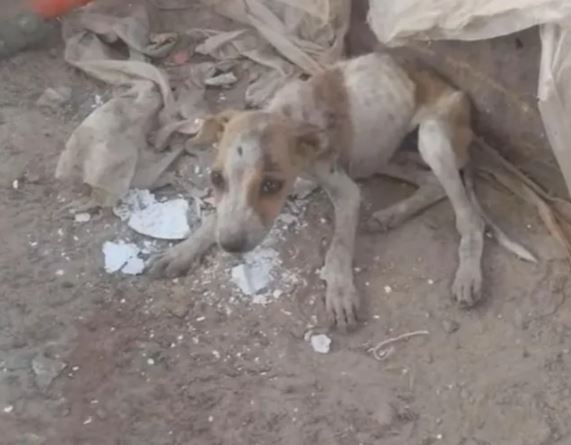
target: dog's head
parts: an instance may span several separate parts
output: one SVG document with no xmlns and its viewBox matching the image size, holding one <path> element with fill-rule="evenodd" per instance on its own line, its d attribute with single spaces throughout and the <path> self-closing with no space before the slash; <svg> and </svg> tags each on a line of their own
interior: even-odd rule
<svg viewBox="0 0 571 445">
<path fill-rule="evenodd" d="M 300 172 L 307 157 L 308 147 L 312 145 L 317 133 L 315 129 L 306 125 L 296 125 L 281 115 L 262 111 L 227 111 L 205 119 L 201 132 L 196 137 L 197 142 L 206 143 L 217 142 L 217 156 L 211 168 L 211 181 L 215 194 L 217 217 L 216 235 L 218 243 L 224 250 L 234 253 L 243 253 L 254 249 L 268 234 L 281 210 L 296 178 Z"/>
</svg>

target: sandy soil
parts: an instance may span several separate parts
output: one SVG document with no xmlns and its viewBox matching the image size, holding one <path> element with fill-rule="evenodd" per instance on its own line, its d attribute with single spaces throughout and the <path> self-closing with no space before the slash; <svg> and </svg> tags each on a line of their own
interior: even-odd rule
<svg viewBox="0 0 571 445">
<path fill-rule="evenodd" d="M 334 333 L 331 353 L 316 354 L 303 335 L 323 317 L 323 286 L 317 275 L 331 230 L 331 208 L 323 194 L 313 196 L 300 222 L 276 241 L 286 269 L 296 276 L 296 284 L 264 306 L 239 296 L 229 277 L 229 259 L 215 251 L 193 275 L 172 282 L 105 274 L 100 246 L 108 240 L 136 238 L 116 217 L 102 212 L 87 223 L 76 223 L 65 207 L 78 193 L 64 189 L 52 178 L 57 157 L 71 131 L 108 91 L 64 64 L 61 43 L 0 62 L 0 240 L 0 427 L 2 444 L 180 445 L 359 444 L 542 445 L 565 444 L 571 442 L 571 384 L 569 266 L 532 211 L 503 191 L 481 186 L 480 193 L 494 218 L 542 257 L 537 266 L 516 261 L 489 239 L 485 253 L 485 302 L 473 311 L 462 311 L 451 301 L 449 287 L 456 262 L 457 236 L 450 204 L 442 203 L 394 231 L 380 235 L 359 234 L 355 263 L 357 285 L 365 302 L 364 321 L 358 331 L 349 335 Z M 363 217 L 407 195 L 411 189 L 397 182 L 374 178 L 364 184 Z M 376 361 L 367 349 L 388 338 L 416 330 L 428 330 L 430 335 L 395 344 L 395 352 L 384 361 Z M 60 111 L 41 108 L 35 103 L 46 87 L 71 86 L 73 99 Z M 190 185 L 184 173 L 193 160 L 187 157 L 179 167 L 175 188 L 165 194 L 186 193 Z"/>
</svg>

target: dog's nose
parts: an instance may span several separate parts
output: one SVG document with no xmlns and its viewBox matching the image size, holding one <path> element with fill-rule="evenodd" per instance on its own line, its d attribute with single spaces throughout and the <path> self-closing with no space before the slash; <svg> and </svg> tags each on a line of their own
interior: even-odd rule
<svg viewBox="0 0 571 445">
<path fill-rule="evenodd" d="M 220 240 L 220 245 L 222 249 L 230 253 L 243 253 L 245 250 L 247 245 L 245 237 L 241 236 L 236 236 L 224 240 Z"/>
</svg>

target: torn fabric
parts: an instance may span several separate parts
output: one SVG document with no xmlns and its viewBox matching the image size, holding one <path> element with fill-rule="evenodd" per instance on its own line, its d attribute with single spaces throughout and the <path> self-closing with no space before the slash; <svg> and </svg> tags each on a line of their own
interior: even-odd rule
<svg viewBox="0 0 571 445">
<path fill-rule="evenodd" d="M 91 113 L 72 133 L 58 162 L 55 175 L 59 179 L 80 181 L 90 186 L 95 205 L 112 206 L 127 192 L 134 182 L 141 187 L 152 188 L 175 157 L 171 153 L 153 157 L 147 140 L 148 134 L 157 124 L 168 125 L 176 114 L 175 103 L 167 78 L 159 69 L 144 60 L 147 55 L 164 55 L 169 51 L 175 39 L 163 39 L 159 46 L 150 40 L 146 15 L 121 19 L 84 11 L 78 15 L 79 30 L 66 40 L 65 58 L 67 62 L 92 77 L 122 89 L 119 93 L 105 104 Z M 129 49 L 130 57 L 127 61 L 116 57 L 104 41 L 110 42 L 123 41 Z"/>
<path fill-rule="evenodd" d="M 67 62 L 92 77 L 113 86 L 119 92 L 108 103 L 94 111 L 71 135 L 58 163 L 56 176 L 61 179 L 77 179 L 89 185 L 98 205 L 111 206 L 133 186 L 152 188 L 158 184 L 162 173 L 180 152 L 160 154 L 175 132 L 189 135 L 197 133 L 200 119 L 208 110 L 203 96 L 207 87 L 238 81 L 228 69 L 239 63 L 248 66 L 250 85 L 246 92 L 247 105 L 262 107 L 287 80 L 304 73 L 313 74 L 341 57 L 345 35 L 349 25 L 350 0 L 319 0 L 312 2 L 297 0 L 200 0 L 206 5 L 239 23 L 240 29 L 229 31 L 213 29 L 189 29 L 186 33 L 195 44 L 194 51 L 214 60 L 184 65 L 186 80 L 174 98 L 167 75 L 151 63 L 152 59 L 167 55 L 177 41 L 174 34 L 151 34 L 147 15 L 142 7 L 134 8 L 131 16 L 115 17 L 99 13 L 93 8 L 86 8 L 66 21 L 67 29 L 65 57 Z M 128 58 L 118 56 L 115 50 L 119 42 L 128 49 Z M 149 133 L 154 133 L 153 148 L 148 143 Z"/>
<path fill-rule="evenodd" d="M 221 14 L 248 27 L 241 30 L 214 34 L 197 48 L 197 52 L 207 54 L 220 60 L 235 58 L 240 55 L 249 59 L 260 65 L 255 79 L 246 93 L 247 103 L 252 106 L 263 106 L 276 90 L 291 78 L 301 73 L 316 74 L 326 66 L 340 59 L 343 53 L 345 36 L 349 28 L 351 0 L 318 0 L 310 2 L 296 0 L 201 0 L 201 2 Z"/>
</svg>

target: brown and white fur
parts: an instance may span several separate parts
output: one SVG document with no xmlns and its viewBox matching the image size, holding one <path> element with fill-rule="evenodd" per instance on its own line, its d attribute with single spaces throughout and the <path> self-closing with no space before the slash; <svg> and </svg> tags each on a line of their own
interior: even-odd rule
<svg viewBox="0 0 571 445">
<path fill-rule="evenodd" d="M 207 119 L 197 139 L 217 143 L 217 156 L 212 169 L 212 180 L 217 202 L 217 212 L 207 219 L 198 231 L 157 259 L 152 266 L 153 273 L 170 277 L 183 274 L 216 242 L 228 252 L 242 253 L 255 248 L 269 232 L 284 203 L 296 178 L 302 176 L 313 178 L 326 190 L 334 206 L 335 222 L 333 238 L 326 256 L 322 275 L 327 285 L 325 300 L 327 311 L 339 327 L 354 326 L 359 303 L 353 276 L 353 253 L 360 206 L 360 191 L 354 179 L 379 174 L 387 174 L 419 185 L 418 190 L 410 197 L 392 207 L 377 212 L 372 220 L 379 230 L 390 228 L 447 196 L 453 207 L 460 236 L 459 263 L 451 291 L 462 305 L 473 306 L 481 295 L 481 263 L 486 220 L 476 200 L 468 176 L 465 187 L 461 174 L 469 162 L 468 148 L 472 139 L 470 124 L 470 105 L 467 96 L 428 72 L 403 69 L 390 55 L 374 53 L 340 63 L 306 81 L 293 81 L 279 91 L 268 107 L 260 111 L 227 111 Z M 405 136 L 418 127 L 418 151 L 433 173 L 403 169 L 388 163 Z M 524 248 L 510 241 L 496 226 L 492 225 L 501 243 L 525 259 L 534 259 Z"/>
</svg>

